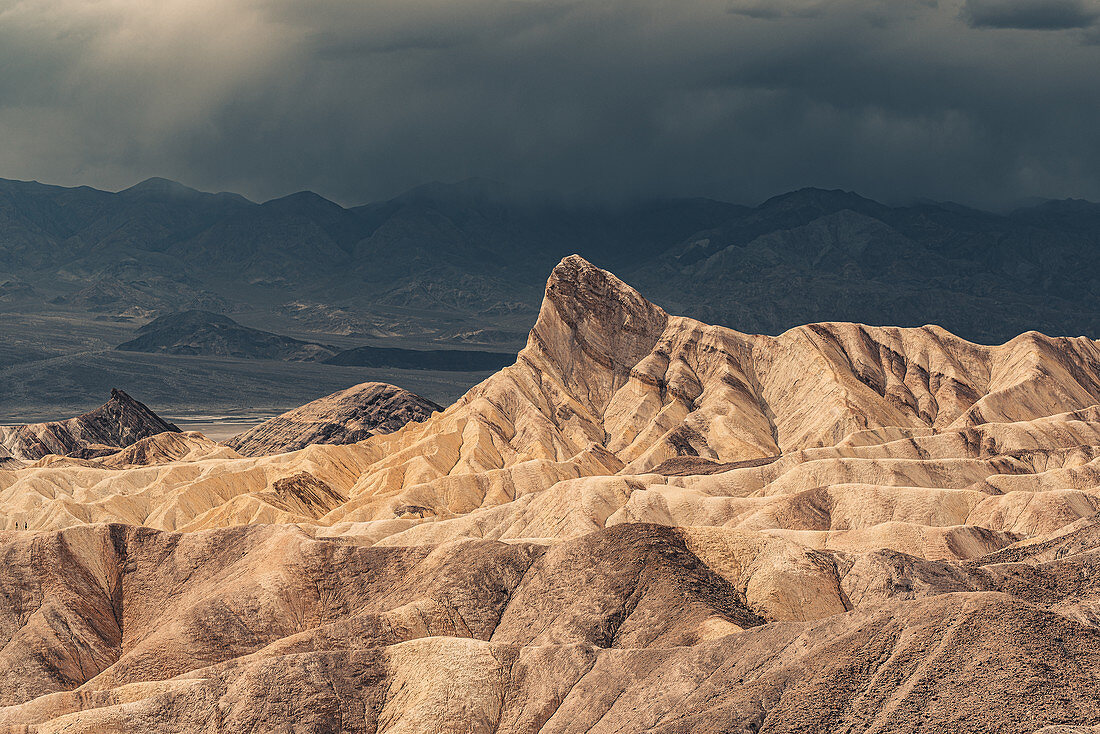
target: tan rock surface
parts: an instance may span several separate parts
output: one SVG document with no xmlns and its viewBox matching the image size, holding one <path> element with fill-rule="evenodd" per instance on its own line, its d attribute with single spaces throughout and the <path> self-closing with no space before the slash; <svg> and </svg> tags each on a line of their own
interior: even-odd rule
<svg viewBox="0 0 1100 734">
<path fill-rule="evenodd" d="M 1100 520 L 1100 344 L 1028 333 L 997 347 L 970 344 L 935 326 L 907 329 L 833 323 L 808 325 L 775 337 L 745 334 L 669 315 L 610 274 L 572 256 L 553 270 L 537 323 L 518 359 L 445 410 L 386 434 L 356 423 L 364 385 L 302 409 L 240 441 L 249 458 L 196 434 L 155 434 L 105 458 L 47 456 L 0 472 L 0 730 L 22 731 L 703 732 L 873 731 L 1012 732 L 1100 725 Z M 357 443 L 299 445 L 328 437 L 353 440 Z"/>
<path fill-rule="evenodd" d="M 1100 635 L 1088 615 L 1098 601 L 1098 525 L 1092 521 L 1066 536 L 966 565 L 922 560 L 898 553 L 842 554 L 812 551 L 740 531 L 625 525 L 551 546 L 468 540 L 433 547 L 369 548 L 337 538 L 315 539 L 293 526 L 260 525 L 176 535 L 114 524 L 0 536 L 4 588 L 21 590 L 3 598 L 0 726 L 32 726 L 37 731 L 221 731 L 254 727 L 362 731 L 584 731 L 595 730 L 720 731 L 758 727 L 775 731 L 824 730 L 855 725 L 899 732 L 922 715 L 932 729 L 1030 731 L 1044 724 L 1100 721 L 1092 691 L 1100 672 Z M 1044 560 L 1053 544 L 1067 551 L 1057 560 Z M 34 564 L 33 557 L 57 557 L 65 564 Z"/>
</svg>

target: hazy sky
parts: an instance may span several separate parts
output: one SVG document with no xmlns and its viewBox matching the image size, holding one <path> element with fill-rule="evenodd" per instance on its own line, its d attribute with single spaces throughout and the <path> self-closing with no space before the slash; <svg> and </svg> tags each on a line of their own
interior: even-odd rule
<svg viewBox="0 0 1100 734">
<path fill-rule="evenodd" d="M 991 205 L 1033 196 L 1100 198 L 1100 0 L 345 0 L 0 0 L 0 177 L 119 188 L 156 174 L 209 190 L 234 190 L 260 200 L 308 188 L 347 204 L 382 198 L 424 181 L 488 177 L 527 187 L 608 195 L 705 195 L 747 202 L 801 186 L 841 187 L 891 201 L 930 196 Z"/>
</svg>

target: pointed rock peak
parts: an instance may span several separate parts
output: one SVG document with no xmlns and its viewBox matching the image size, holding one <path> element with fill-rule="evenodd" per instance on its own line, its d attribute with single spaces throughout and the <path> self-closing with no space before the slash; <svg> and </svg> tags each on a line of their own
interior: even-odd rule
<svg viewBox="0 0 1100 734">
<path fill-rule="evenodd" d="M 577 254 L 563 259 L 553 270 L 548 281 L 540 314 L 532 333 L 532 338 L 553 361 L 560 365 L 574 365 L 582 355 L 606 368 L 626 372 L 652 348 L 668 321 L 668 316 L 662 309 L 646 300 L 640 293 L 609 272 L 596 267 Z"/>
<path fill-rule="evenodd" d="M 667 317 L 663 310 L 648 301 L 636 290 L 611 273 L 593 265 L 582 257 L 575 254 L 566 257 L 553 269 L 547 283 L 545 297 L 561 311 L 579 315 L 589 312 L 605 313 L 609 311 L 621 312 L 621 316 L 650 320 L 657 319 L 663 322 Z"/>
<path fill-rule="evenodd" d="M 168 431 L 179 432 L 177 427 L 162 419 L 146 406 L 119 389 L 112 389 L 110 399 L 103 405 L 87 413 L 65 420 L 19 426 L 15 432 L 9 432 L 2 448 L 19 458 L 32 461 L 53 454 L 87 459 L 106 455 L 132 444 L 144 438 Z"/>
<path fill-rule="evenodd" d="M 116 388 L 112 388 L 111 393 L 111 401 L 122 403 L 127 403 L 134 404 L 138 402 L 123 391 Z"/>
<path fill-rule="evenodd" d="M 144 404 L 117 388 L 112 388 L 110 400 L 98 409 L 82 416 L 76 420 L 87 421 L 109 421 L 114 424 L 111 429 L 120 428 L 122 436 L 137 433 L 142 434 L 139 438 L 167 431 L 180 432 L 176 426 L 162 419 Z"/>
</svg>

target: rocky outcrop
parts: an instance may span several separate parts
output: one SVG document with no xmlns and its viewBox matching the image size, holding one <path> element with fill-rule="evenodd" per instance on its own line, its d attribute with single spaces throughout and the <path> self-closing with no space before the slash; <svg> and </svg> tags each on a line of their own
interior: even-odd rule
<svg viewBox="0 0 1100 734">
<path fill-rule="evenodd" d="M 411 422 L 422 421 L 443 408 L 434 403 L 403 389 L 385 383 L 369 382 L 351 387 L 307 404 L 264 422 L 230 439 L 226 444 L 244 456 L 258 456 L 284 453 L 297 450 L 313 444 L 343 444 L 359 442 L 377 434 L 392 432 Z"/>
<path fill-rule="evenodd" d="M 146 406 L 121 390 L 113 389 L 109 401 L 95 410 L 68 420 L 7 427 L 0 427 L 0 446 L 14 458 L 33 461 L 50 454 L 80 458 L 91 458 L 112 454 L 143 439 L 168 431 L 179 432 L 178 428 L 162 419 Z"/>
</svg>

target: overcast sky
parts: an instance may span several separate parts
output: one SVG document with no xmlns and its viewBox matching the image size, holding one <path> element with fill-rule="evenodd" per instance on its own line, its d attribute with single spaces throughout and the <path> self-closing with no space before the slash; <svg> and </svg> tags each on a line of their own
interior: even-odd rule
<svg viewBox="0 0 1100 734">
<path fill-rule="evenodd" d="M 851 189 L 892 202 L 927 197 L 993 205 L 1033 196 L 1100 198 L 1100 0 L 329 0 L 0 0 L 0 177 L 117 189 L 157 174 L 208 190 L 233 190 L 260 200 L 308 188 L 348 205 L 388 197 L 420 182 L 485 177 L 533 188 L 607 195 L 703 195 L 750 203 L 803 185 Z"/>
</svg>

